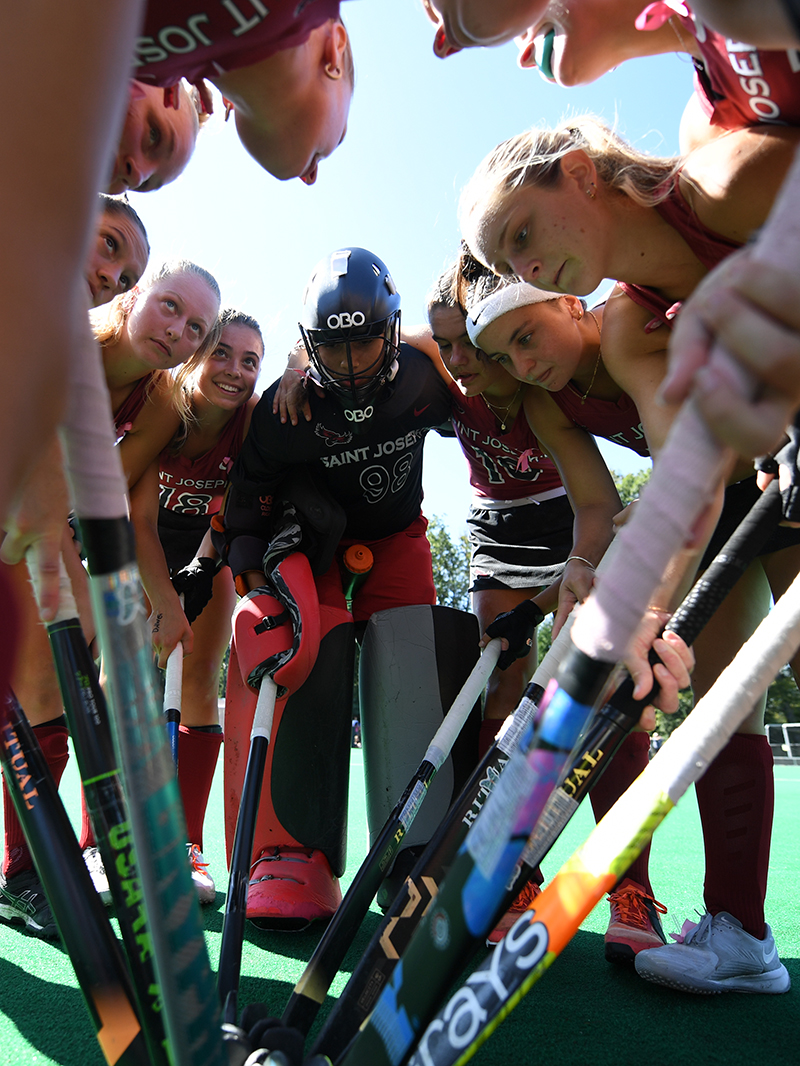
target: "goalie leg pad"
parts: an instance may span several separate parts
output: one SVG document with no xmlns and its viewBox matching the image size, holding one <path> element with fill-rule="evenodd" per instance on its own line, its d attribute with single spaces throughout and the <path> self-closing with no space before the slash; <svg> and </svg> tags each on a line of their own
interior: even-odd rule
<svg viewBox="0 0 800 1066">
<path fill-rule="evenodd" d="M 335 875 L 340 876 L 345 870 L 347 837 L 347 818 L 355 645 L 353 623 L 348 612 L 321 604 L 320 613 L 324 635 L 321 640 L 316 663 L 307 680 L 284 704 L 280 721 L 271 739 L 255 841 L 258 849 L 287 843 L 286 834 L 300 846 L 323 850 Z"/>
<path fill-rule="evenodd" d="M 345 865 L 354 647 L 353 622 L 347 610 L 322 604 L 317 612 L 323 633 L 316 662 L 306 682 L 294 694 L 276 701 L 254 840 L 253 859 L 263 848 L 281 846 L 323 849 L 334 872 L 342 873 Z M 227 857 L 230 862 L 258 692 L 245 682 L 236 646 L 232 646 L 227 680 L 225 726 L 225 817 Z"/>
<path fill-rule="evenodd" d="M 450 608 L 438 606 L 409 606 L 374 613 L 367 626 L 360 657 L 360 695 L 367 810 L 370 844 L 374 841 L 424 757 L 431 740 L 479 656 L 479 629 L 476 616 Z M 433 780 L 420 811 L 403 840 L 403 849 L 427 843 L 477 763 L 477 740 L 481 714 L 479 701 L 474 707 L 449 756 Z"/>
</svg>

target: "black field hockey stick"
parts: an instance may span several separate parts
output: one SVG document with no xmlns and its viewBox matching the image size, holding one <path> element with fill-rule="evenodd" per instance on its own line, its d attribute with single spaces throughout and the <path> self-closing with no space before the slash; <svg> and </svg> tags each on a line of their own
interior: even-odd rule
<svg viewBox="0 0 800 1066">
<path fill-rule="evenodd" d="M 591 788 L 595 785 L 623 740 L 638 721 L 644 708 L 652 701 L 655 691 L 640 701 L 632 700 L 633 682 L 626 677 L 593 722 L 568 773 L 551 796 L 521 857 L 521 866 L 500 907 L 498 916 L 505 912 L 534 873 Z M 394 904 L 367 949 L 315 1042 L 314 1048 L 336 1059 L 371 1011 L 377 996 L 404 950 L 422 913 L 432 899 L 431 889 L 441 880 L 441 871 L 432 879 L 423 867 L 410 873 L 411 885 Z M 678 608 L 666 628 L 675 631 L 690 645 L 768 539 L 781 517 L 780 494 L 776 483 L 763 493 Z"/>
<path fill-rule="evenodd" d="M 699 779 L 739 726 L 785 662 L 794 654 L 800 642 L 800 577 L 796 580 L 684 722 L 676 729 L 642 773 L 595 828 L 583 846 L 566 863 L 490 955 L 435 1016 L 409 1060 L 411 1066 L 462 1066 L 475 1052 L 555 960 L 595 905 L 610 891 L 651 838 L 653 833 L 690 785 Z"/>
<path fill-rule="evenodd" d="M 133 991 L 120 948 L 82 857 L 78 842 L 34 733 L 14 695 L 7 689 L 0 699 L 0 755 L 5 779 L 52 913 L 76 975 L 102 1051 L 108 1066 L 148 1066 L 151 1060 L 139 1020 Z"/>
<path fill-rule="evenodd" d="M 495 638 L 483 651 L 431 741 L 421 763 L 387 819 L 330 922 L 292 994 L 281 1023 L 307 1033 L 384 876 L 394 859 L 426 796 L 432 780 L 447 758 L 474 705 L 480 697 L 500 654 L 501 642 Z"/>
<path fill-rule="evenodd" d="M 503 903 L 500 914 L 506 911 L 546 855 L 585 797 L 599 779 L 624 739 L 638 722 L 642 712 L 655 699 L 658 689 L 657 683 L 648 695 L 640 700 L 633 700 L 633 681 L 627 676 L 600 712 L 587 733 L 579 754 L 560 786 L 553 793 L 523 853 L 520 870 Z M 697 581 L 665 627 L 666 631 L 676 632 L 689 646 L 693 643 L 752 561 L 756 558 L 778 524 L 782 515 L 780 491 L 776 480 L 762 494 L 708 567 Z M 651 662 L 658 662 L 657 656 L 651 651 Z"/>
<path fill-rule="evenodd" d="M 470 827 L 478 816 L 522 734 L 538 711 L 537 704 L 569 644 L 567 625 L 552 646 L 528 687 L 528 693 L 500 732 L 495 743 L 484 756 L 424 850 L 374 934 L 345 988 L 329 1014 L 312 1048 L 312 1053 L 322 1053 L 336 1061 L 370 1013 L 421 919 L 428 908 Z"/>
<path fill-rule="evenodd" d="M 99 353 L 94 344 L 86 346 L 83 359 L 71 366 L 65 420 L 61 428 L 67 474 L 91 576 L 90 587 L 109 689 L 114 744 L 123 772 L 131 826 L 160 988 L 171 1057 L 175 1066 L 223 1066 L 226 1058 L 220 1030 L 221 1018 L 206 947 L 199 906 L 186 857 L 186 828 L 178 786 L 164 728 L 143 594 L 136 564 L 132 529 L 127 518 L 126 484 L 118 452 L 112 447 L 115 438 Z"/>
<path fill-rule="evenodd" d="M 147 917 L 143 900 L 138 888 L 139 876 L 120 772 L 113 749 L 105 697 L 79 621 L 70 583 L 62 562 L 60 600 L 57 617 L 47 628 L 63 703 L 79 769 L 86 803 L 105 870 L 131 974 L 138 1011 L 153 1066 L 166 1066 L 169 1062 L 159 984 L 153 963 Z"/>
<path fill-rule="evenodd" d="M 228 891 L 223 926 L 217 982 L 218 995 L 223 1006 L 225 1022 L 233 1024 L 236 1020 L 239 982 L 246 915 L 250 865 L 267 755 L 277 693 L 277 684 L 268 674 L 262 678 L 253 722 L 249 751 L 236 826 L 231 860 Z"/>
</svg>

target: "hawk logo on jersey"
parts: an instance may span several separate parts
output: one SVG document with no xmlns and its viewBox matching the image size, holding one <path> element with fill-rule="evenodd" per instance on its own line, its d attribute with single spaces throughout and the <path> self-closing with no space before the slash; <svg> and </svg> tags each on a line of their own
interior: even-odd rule
<svg viewBox="0 0 800 1066">
<path fill-rule="evenodd" d="M 332 431 L 317 423 L 314 431 L 317 436 L 323 439 L 328 447 L 332 447 L 337 444 L 348 444 L 352 439 L 352 433 L 348 432 L 343 433 L 339 433 Z"/>
</svg>

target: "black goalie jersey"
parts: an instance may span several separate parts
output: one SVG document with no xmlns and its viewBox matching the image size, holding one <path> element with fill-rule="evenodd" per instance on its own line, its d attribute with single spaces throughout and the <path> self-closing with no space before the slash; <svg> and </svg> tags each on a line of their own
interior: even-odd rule
<svg viewBox="0 0 800 1066">
<path fill-rule="evenodd" d="M 268 515 L 271 499 L 296 467 L 309 464 L 347 514 L 346 538 L 376 540 L 403 530 L 419 515 L 422 496 L 422 449 L 427 430 L 440 426 L 450 418 L 451 400 L 447 387 L 428 357 L 404 343 L 401 347 L 396 376 L 375 399 L 375 412 L 366 429 L 361 430 L 348 417 L 359 412 L 346 412 L 333 397 L 309 390 L 312 421 L 301 419 L 298 425 L 284 424 L 271 412 L 277 382 L 266 391 L 253 413 L 250 429 L 230 476 L 231 488 L 237 498 L 237 514 L 249 496 L 252 501 L 252 515 Z M 225 518 L 228 536 L 238 533 Z"/>
</svg>

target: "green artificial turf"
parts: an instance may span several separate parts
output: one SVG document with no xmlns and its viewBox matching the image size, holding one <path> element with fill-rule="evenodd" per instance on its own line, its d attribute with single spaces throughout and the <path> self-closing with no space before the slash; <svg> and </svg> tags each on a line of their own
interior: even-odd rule
<svg viewBox="0 0 800 1066">
<path fill-rule="evenodd" d="M 800 917 L 797 904 L 800 870 L 797 840 L 800 823 L 800 767 L 775 767 L 776 807 L 767 913 L 780 953 L 796 989 L 782 996 L 696 996 L 663 989 L 640 980 L 631 967 L 609 965 L 603 958 L 603 934 L 608 921 L 608 906 L 601 902 L 560 957 L 472 1061 L 481 1066 L 517 1063 L 608 1066 L 734 1066 L 764 1062 L 772 1066 L 796 1066 L 800 1061 Z M 37 940 L 0 921 L 0 1065 L 102 1066 L 103 1061 L 66 953 L 56 944 Z M 692 789 L 657 831 L 651 857 L 651 874 L 656 896 L 668 906 L 664 931 L 678 931 L 684 919 L 702 909 L 703 843 Z M 239 1003 L 264 1002 L 279 1016 L 317 941 L 319 933 L 268 934 L 247 924 Z M 218 960 L 226 886 L 222 816 L 222 776 L 220 763 L 209 806 L 204 850 L 218 889 L 215 905 L 203 908 L 206 936 L 213 968 Z M 367 848 L 360 750 L 352 753 L 348 876 L 354 873 Z M 594 824 L 588 807 L 580 810 L 542 866 L 548 878 L 587 836 Z M 341 990 L 380 918 L 374 903 L 323 1008 L 325 1012 Z M 74 824 L 78 824 L 78 779 L 73 758 L 62 782 L 62 792 Z"/>
</svg>

